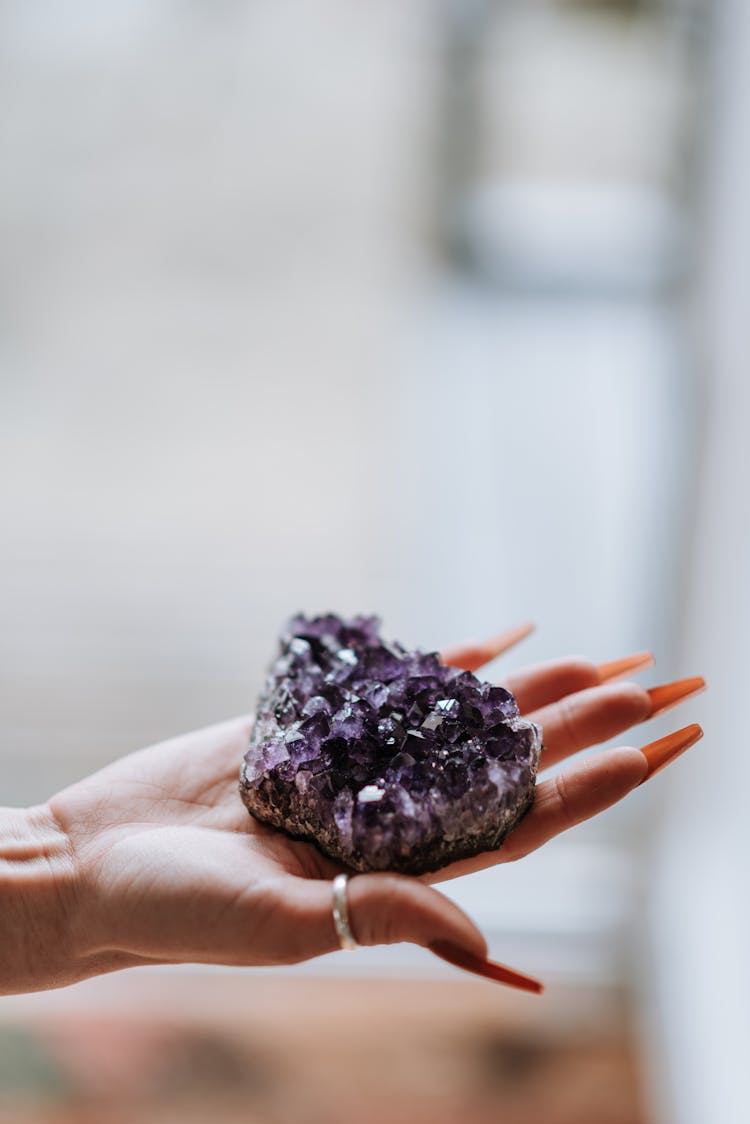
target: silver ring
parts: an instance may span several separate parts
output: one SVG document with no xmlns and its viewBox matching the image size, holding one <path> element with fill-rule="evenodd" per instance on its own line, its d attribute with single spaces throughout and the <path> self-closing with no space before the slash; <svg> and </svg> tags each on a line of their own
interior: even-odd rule
<svg viewBox="0 0 750 1124">
<path fill-rule="evenodd" d="M 345 874 L 339 874 L 333 880 L 332 886 L 333 898 L 333 920 L 339 944 L 342 949 L 349 950 L 357 949 L 358 945 L 353 935 L 349 921 L 347 897 L 347 884 L 349 876 Z"/>
</svg>

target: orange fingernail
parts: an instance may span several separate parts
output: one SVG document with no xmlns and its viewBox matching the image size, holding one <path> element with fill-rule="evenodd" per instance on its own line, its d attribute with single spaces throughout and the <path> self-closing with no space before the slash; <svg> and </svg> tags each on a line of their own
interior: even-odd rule
<svg viewBox="0 0 750 1124">
<path fill-rule="evenodd" d="M 459 968 L 518 989 L 540 994 L 544 991 L 544 985 L 539 981 L 493 961 L 479 957 L 449 942 L 439 941 L 429 945 L 430 950 L 438 957 Z"/>
<path fill-rule="evenodd" d="M 703 731 L 699 724 L 692 724 L 667 736 L 652 742 L 641 748 L 641 752 L 645 757 L 648 763 L 648 770 L 642 784 L 697 742 L 703 735 Z"/>
<path fill-rule="evenodd" d="M 526 623 L 501 633 L 489 640 L 470 645 L 463 645 L 454 649 L 449 649 L 442 655 L 442 662 L 449 666 L 459 667 L 463 670 L 474 671 L 493 660 L 517 644 L 533 632 L 535 628 L 534 623 Z"/>
<path fill-rule="evenodd" d="M 647 691 L 652 704 L 651 718 L 661 714 L 677 705 L 684 700 L 704 690 L 706 686 L 705 680 L 699 675 L 652 688 Z"/>
<path fill-rule="evenodd" d="M 655 661 L 651 652 L 645 651 L 630 656 L 598 665 L 598 671 L 601 684 L 625 675 L 638 672 L 653 665 Z"/>
</svg>

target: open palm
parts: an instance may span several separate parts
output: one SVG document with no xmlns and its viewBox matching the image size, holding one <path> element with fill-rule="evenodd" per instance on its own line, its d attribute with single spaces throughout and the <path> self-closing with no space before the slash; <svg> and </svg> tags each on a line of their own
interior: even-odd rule
<svg viewBox="0 0 750 1124">
<path fill-rule="evenodd" d="M 74 925 L 80 975 L 141 963 L 203 962 L 250 965 L 291 964 L 338 948 L 331 915 L 330 879 L 342 869 L 308 843 L 295 840 L 250 818 L 238 795 L 238 771 L 248 740 L 252 720 L 240 718 L 132 753 L 55 796 L 48 805 L 67 842 L 75 875 Z M 482 958 L 487 953 L 483 936 L 460 908 L 427 884 L 526 855 L 554 836 L 617 802 L 646 777 L 649 762 L 638 749 L 621 748 L 580 759 L 552 778 L 539 780 L 534 805 L 499 850 L 457 863 L 422 879 L 384 873 L 359 875 L 349 883 L 349 904 L 355 935 L 362 945 L 409 940 L 426 946 L 444 941 Z M 517 697 L 522 712 L 544 725 L 544 768 L 647 719 L 654 711 L 653 695 L 631 682 L 603 683 L 604 672 L 586 660 L 566 659 L 522 671 L 504 680 Z M 473 668 L 493 651 L 462 647 L 444 655 L 450 662 Z"/>
</svg>

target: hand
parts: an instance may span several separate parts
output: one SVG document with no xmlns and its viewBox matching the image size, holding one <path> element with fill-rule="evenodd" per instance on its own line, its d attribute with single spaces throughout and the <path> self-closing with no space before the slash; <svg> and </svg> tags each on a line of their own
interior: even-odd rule
<svg viewBox="0 0 750 1124">
<path fill-rule="evenodd" d="M 64 896 L 67 924 L 66 966 L 36 967 L 45 987 L 104 971 L 144 963 L 206 962 L 233 965 L 288 965 L 338 948 L 332 921 L 330 880 L 342 869 L 307 842 L 295 841 L 251 818 L 238 795 L 238 773 L 251 728 L 250 718 L 240 718 L 133 753 L 56 795 L 43 811 L 66 857 L 69 871 Z M 649 759 L 637 749 L 619 747 L 579 761 L 552 778 L 539 780 L 534 806 L 499 850 L 457 863 L 422 880 L 385 873 L 357 875 L 348 888 L 351 924 L 361 945 L 407 941 L 425 945 L 446 943 L 478 959 L 486 956 L 485 938 L 461 910 L 427 883 L 522 857 L 562 832 L 610 807 L 643 781 L 649 772 Z M 602 682 L 605 673 L 587 660 L 564 659 L 518 672 L 504 682 L 518 697 L 521 711 L 544 726 L 544 766 L 554 764 L 649 718 L 675 689 L 658 688 L 650 694 L 632 682 Z M 445 652 L 445 661 L 472 668 L 497 654 L 497 644 Z M 678 698 L 686 695 L 685 683 L 675 685 Z"/>
</svg>

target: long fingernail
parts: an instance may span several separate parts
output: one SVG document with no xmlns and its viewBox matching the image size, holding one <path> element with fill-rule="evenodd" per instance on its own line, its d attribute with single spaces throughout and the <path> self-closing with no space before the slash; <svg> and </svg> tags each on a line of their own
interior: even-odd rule
<svg viewBox="0 0 750 1124">
<path fill-rule="evenodd" d="M 677 705 L 684 700 L 704 690 L 706 686 L 705 680 L 701 676 L 697 676 L 650 688 L 647 692 L 652 704 L 650 719 L 661 714 Z"/>
<path fill-rule="evenodd" d="M 443 655 L 442 662 L 447 665 L 461 668 L 462 670 L 475 671 L 519 643 L 534 631 L 535 625 L 529 622 L 508 630 L 489 639 L 472 645 L 464 645 L 455 649 L 456 655 L 450 649 Z"/>
<path fill-rule="evenodd" d="M 429 949 L 438 957 L 459 968 L 518 989 L 540 994 L 544 991 L 544 985 L 537 980 L 493 961 L 475 955 L 449 942 L 440 941 L 430 944 Z"/>
<path fill-rule="evenodd" d="M 652 742 L 641 748 L 641 752 L 645 757 L 648 763 L 648 770 L 641 783 L 645 782 L 693 745 L 703 736 L 703 731 L 699 724 L 692 724 L 667 736 Z"/>
<path fill-rule="evenodd" d="M 601 683 L 607 682 L 629 674 L 633 674 L 652 666 L 655 661 L 651 652 L 643 651 L 620 659 L 599 664 L 597 668 Z"/>
</svg>

